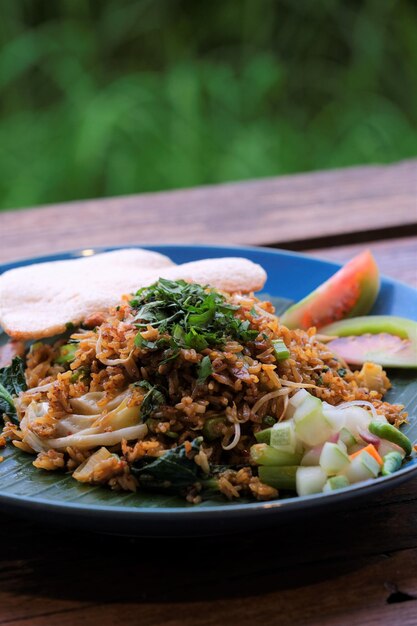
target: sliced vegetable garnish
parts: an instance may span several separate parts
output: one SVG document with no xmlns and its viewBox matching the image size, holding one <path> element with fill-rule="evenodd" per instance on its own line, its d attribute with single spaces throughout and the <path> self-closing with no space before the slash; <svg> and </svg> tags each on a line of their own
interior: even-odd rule
<svg viewBox="0 0 417 626">
<path fill-rule="evenodd" d="M 312 326 L 320 328 L 330 323 L 344 318 L 367 314 L 372 307 L 378 294 L 380 282 L 379 277 L 379 271 L 373 256 L 368 250 L 355 257 L 325 282 L 298 303 L 290 307 L 281 318 L 282 323 L 291 329 L 297 328 L 306 329 Z"/>
<path fill-rule="evenodd" d="M 301 461 L 302 455 L 300 454 L 287 452 L 276 449 L 266 444 L 256 444 L 251 447 L 250 453 L 252 461 L 258 465 L 279 466 L 299 465 Z"/>
<path fill-rule="evenodd" d="M 323 328 L 321 333 L 338 337 L 327 344 L 329 348 L 348 363 L 361 364 L 369 361 L 386 367 L 417 368 L 417 322 L 408 319 L 395 316 L 363 316 L 334 323 Z"/>
<path fill-rule="evenodd" d="M 369 425 L 369 431 L 376 436 L 389 441 L 400 446 L 405 451 L 406 455 L 410 455 L 412 451 L 412 444 L 408 437 L 398 429 L 389 423 L 376 420 L 372 420 Z"/>
<path fill-rule="evenodd" d="M 397 471 L 401 466 L 403 458 L 398 452 L 391 452 L 386 454 L 383 460 L 383 467 L 381 472 L 383 476 L 389 475 Z"/>
<path fill-rule="evenodd" d="M 404 434 L 376 412 L 374 405 L 368 400 L 347 402 L 333 406 L 303 390 L 296 393 L 289 401 L 290 417 L 256 434 L 257 443 L 250 448 L 250 459 L 252 464 L 257 465 L 260 479 L 267 484 L 278 489 L 284 489 L 294 484 L 298 495 L 307 495 L 339 489 L 364 480 L 374 479 L 381 474 L 385 476 L 400 469 L 405 455 L 411 453 L 412 444 Z"/>
<path fill-rule="evenodd" d="M 350 455 L 350 459 L 352 460 L 356 457 L 364 452 L 366 452 L 372 456 L 378 463 L 378 464 L 382 466 L 383 464 L 383 460 L 381 457 L 373 444 L 369 444 L 363 448 L 362 449 L 355 452 Z"/>
</svg>

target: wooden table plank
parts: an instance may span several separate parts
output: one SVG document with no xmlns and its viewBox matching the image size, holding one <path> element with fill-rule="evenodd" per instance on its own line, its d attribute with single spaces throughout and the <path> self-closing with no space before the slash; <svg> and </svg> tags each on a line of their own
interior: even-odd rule
<svg viewBox="0 0 417 626">
<path fill-rule="evenodd" d="M 416 534 L 417 506 L 409 507 L 405 516 L 404 502 L 416 494 L 417 482 L 411 481 L 393 491 L 356 506 L 354 510 L 338 511 L 302 520 L 267 531 L 241 534 L 237 531 L 233 536 L 182 540 L 154 540 L 128 539 L 38 527 L 26 522 L 9 525 L 8 540 L 3 549 L 3 566 L 0 572 L 0 626 L 28 623 L 41 626 L 58 623 L 63 626 L 81 622 L 86 625 L 123 623 L 127 626 L 137 623 L 138 615 L 143 626 L 161 624 L 210 626 L 231 621 L 244 625 L 273 623 L 273 615 L 280 615 L 280 624 L 345 624 L 348 617 L 350 624 L 391 623 L 394 614 L 405 624 L 411 624 L 417 610 L 417 538 Z M 398 595 L 407 602 L 389 605 Z"/>
<path fill-rule="evenodd" d="M 283 244 L 287 247 L 301 249 L 321 244 L 331 239 L 340 243 L 374 238 L 381 232 L 417 234 L 417 159 L 393 165 L 352 168 L 192 189 L 56 205 L 43 208 L 0 213 L 0 230 L 2 237 L 0 262 L 35 255 L 83 247 L 153 243 L 193 243 L 273 245 Z"/>
<path fill-rule="evenodd" d="M 405 237 L 400 239 L 396 238 L 382 241 L 374 241 L 366 243 L 335 247 L 309 250 L 307 252 L 317 257 L 333 261 L 344 263 L 360 252 L 366 249 L 370 249 L 376 258 L 379 267 L 382 274 L 406 283 L 413 287 L 417 288 L 417 237 Z"/>
</svg>

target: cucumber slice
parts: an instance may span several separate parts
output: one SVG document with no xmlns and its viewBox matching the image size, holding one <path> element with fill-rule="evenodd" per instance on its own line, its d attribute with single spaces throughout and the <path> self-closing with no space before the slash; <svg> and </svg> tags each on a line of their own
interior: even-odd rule
<svg viewBox="0 0 417 626">
<path fill-rule="evenodd" d="M 319 493 L 322 491 L 328 477 L 321 467 L 298 467 L 296 474 L 296 490 L 298 495 L 301 496 L 310 495 L 315 493 Z"/>
<path fill-rule="evenodd" d="M 322 412 L 322 402 L 309 394 L 297 408 L 294 414 L 295 432 L 298 438 L 304 443 L 309 446 L 315 446 L 326 441 L 332 433 L 332 429 Z"/>
<path fill-rule="evenodd" d="M 304 401 L 307 397 L 312 396 L 305 389 L 301 389 L 295 393 L 289 400 L 289 405 L 295 408 L 295 409 L 299 407 Z"/>
<path fill-rule="evenodd" d="M 296 487 L 296 475 L 298 468 L 297 466 L 283 466 L 279 467 L 265 466 L 260 466 L 258 469 L 258 475 L 261 481 L 262 482 L 271 486 L 277 489 L 281 489 L 295 491 Z"/>
<path fill-rule="evenodd" d="M 252 462 L 258 465 L 279 466 L 299 465 L 302 457 L 302 455 L 279 450 L 276 449 L 266 444 L 255 444 L 250 449 L 250 458 Z"/>
<path fill-rule="evenodd" d="M 331 405 L 326 402 L 323 402 L 322 405 L 323 414 L 331 426 L 333 432 L 336 433 L 340 432 L 345 425 L 346 417 L 346 410 L 338 409 Z"/>
<path fill-rule="evenodd" d="M 353 435 L 347 428 L 343 427 L 340 432 L 339 434 L 339 438 L 338 443 L 343 442 L 348 449 L 349 449 L 357 443 L 356 439 Z"/>
<path fill-rule="evenodd" d="M 295 411 L 310 394 L 304 389 L 301 389 L 295 393 L 289 400 L 288 405 L 286 412 L 286 418 L 290 418 L 294 416 Z"/>
<path fill-rule="evenodd" d="M 379 464 L 369 453 L 364 450 L 352 460 L 346 471 L 344 472 L 346 476 L 351 483 L 355 483 L 377 477 L 381 469 Z"/>
<path fill-rule="evenodd" d="M 326 442 L 323 447 L 319 462 L 320 466 L 327 475 L 330 476 L 337 474 L 345 469 L 350 464 L 350 460 L 346 452 L 341 449 L 341 447 L 334 443 Z"/>
<path fill-rule="evenodd" d="M 260 431 L 255 434 L 255 437 L 258 443 L 261 443 L 270 444 L 270 442 L 272 427 L 268 428 Z"/>
<path fill-rule="evenodd" d="M 272 447 L 285 452 L 294 453 L 296 450 L 297 442 L 294 423 L 292 420 L 288 420 L 275 424 L 272 428 L 270 436 L 270 444 Z"/>
<path fill-rule="evenodd" d="M 339 476 L 334 476 L 329 478 L 326 482 L 323 488 L 323 492 L 329 492 L 343 488 L 347 487 L 350 483 L 346 476 L 342 475 L 337 475 Z"/>
</svg>

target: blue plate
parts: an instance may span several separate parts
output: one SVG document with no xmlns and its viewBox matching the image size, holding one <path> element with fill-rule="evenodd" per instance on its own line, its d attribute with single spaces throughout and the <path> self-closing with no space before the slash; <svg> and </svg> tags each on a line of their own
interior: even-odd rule
<svg viewBox="0 0 417 626">
<path fill-rule="evenodd" d="M 211 499 L 193 507 L 178 499 L 158 494 L 142 499 L 141 494 L 117 494 L 104 488 L 82 485 L 64 475 L 41 472 L 33 467 L 28 456 L 8 446 L 4 454 L 5 460 L 0 466 L 0 503 L 3 510 L 48 522 L 68 524 L 100 531 L 121 534 L 149 536 L 169 536 L 214 534 L 280 523 L 290 518 L 321 511 L 325 508 L 343 506 L 353 500 L 392 487 L 413 476 L 417 470 L 417 459 L 410 459 L 396 474 L 360 483 L 330 494 L 320 494 L 304 497 L 293 497 L 269 502 L 231 503 Z M 143 246 L 169 256 L 177 263 L 227 256 L 243 256 L 262 265 L 269 275 L 265 290 L 270 295 L 292 301 L 300 299 L 335 272 L 341 266 L 294 253 L 264 248 L 182 245 L 161 245 L 157 246 Z M 384 278 L 373 313 L 399 315 L 417 320 L 417 291 L 399 282 Z M 417 419 L 410 409 L 417 405 L 417 393 L 412 384 L 416 374 L 405 373 L 390 375 L 394 386 L 388 400 L 405 403 L 411 413 L 410 422 L 403 430 L 414 440 L 417 436 Z M 19 266 L 48 261 L 68 259 L 116 249 L 112 247 L 85 251 L 81 250 L 21 261 L 0 266 L 0 273 Z"/>
</svg>

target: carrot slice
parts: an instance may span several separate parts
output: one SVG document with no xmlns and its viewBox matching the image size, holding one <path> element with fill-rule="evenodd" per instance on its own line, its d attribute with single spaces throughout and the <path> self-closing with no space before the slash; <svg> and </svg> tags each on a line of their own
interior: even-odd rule
<svg viewBox="0 0 417 626">
<path fill-rule="evenodd" d="M 383 465 L 383 461 L 381 457 L 373 444 L 368 444 L 367 446 L 356 452 L 348 456 L 352 460 L 357 456 L 361 454 L 364 451 L 368 452 L 381 466 Z"/>
</svg>

